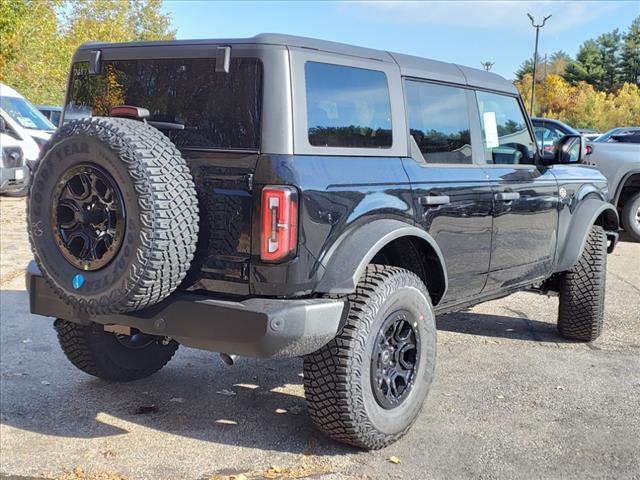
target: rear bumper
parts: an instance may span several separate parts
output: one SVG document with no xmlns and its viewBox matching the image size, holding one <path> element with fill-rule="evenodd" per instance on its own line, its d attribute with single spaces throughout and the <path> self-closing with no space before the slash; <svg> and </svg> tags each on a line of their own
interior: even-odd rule
<svg viewBox="0 0 640 480">
<path fill-rule="evenodd" d="M 255 357 L 294 357 L 314 352 L 334 338 L 341 325 L 343 315 L 346 311 L 345 301 L 329 299 L 300 299 L 290 300 L 255 298 L 239 301 L 222 300 L 185 292 L 176 292 L 159 304 L 144 310 L 125 314 L 105 315 L 91 315 L 76 311 L 60 299 L 49 286 L 33 261 L 28 266 L 26 280 L 32 313 L 82 323 L 92 322 L 128 326 L 149 334 L 171 337 L 183 345 L 213 351 Z"/>
</svg>

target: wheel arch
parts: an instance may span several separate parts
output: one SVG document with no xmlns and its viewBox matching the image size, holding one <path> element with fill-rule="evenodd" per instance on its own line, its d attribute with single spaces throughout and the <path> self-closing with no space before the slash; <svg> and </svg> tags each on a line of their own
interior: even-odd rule
<svg viewBox="0 0 640 480">
<path fill-rule="evenodd" d="M 370 263 L 378 263 L 405 268 L 414 272 L 424 281 L 430 294 L 433 304 L 437 305 L 445 295 L 447 287 L 447 277 L 445 261 L 441 251 L 434 239 L 425 231 L 417 227 L 399 220 L 391 219 L 380 219 L 363 225 L 351 231 L 338 240 L 327 254 L 323 264 L 326 270 L 316 289 L 318 293 L 347 294 L 354 292 L 360 278 Z M 409 255 L 403 255 L 403 249 L 412 249 Z M 418 257 L 424 260 L 419 262 L 409 260 Z"/>
<path fill-rule="evenodd" d="M 640 191 L 640 169 L 637 169 L 627 172 L 622 179 L 617 187 L 614 198 L 612 202 L 616 207 L 621 209 L 624 205 L 624 201 L 628 195 L 626 195 L 626 191 L 629 189 L 633 192 L 634 189 Z M 619 205 L 619 203 L 622 199 L 623 204 Z"/>
<path fill-rule="evenodd" d="M 569 225 L 565 232 L 567 232 L 563 239 L 559 239 L 559 251 L 556 269 L 557 272 L 565 271 L 571 268 L 579 259 L 585 246 L 590 229 L 594 225 L 601 225 L 605 231 L 617 232 L 619 225 L 618 213 L 613 205 L 598 198 L 590 197 L 580 202 L 571 216 Z"/>
</svg>

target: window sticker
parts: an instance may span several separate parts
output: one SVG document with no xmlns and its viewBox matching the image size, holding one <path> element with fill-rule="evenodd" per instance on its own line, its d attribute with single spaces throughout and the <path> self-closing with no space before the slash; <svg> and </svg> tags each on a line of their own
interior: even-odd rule
<svg viewBox="0 0 640 480">
<path fill-rule="evenodd" d="M 483 119 L 485 138 L 486 148 L 494 148 L 499 146 L 499 141 L 497 128 L 497 124 L 495 112 L 491 111 L 483 113 Z"/>
</svg>

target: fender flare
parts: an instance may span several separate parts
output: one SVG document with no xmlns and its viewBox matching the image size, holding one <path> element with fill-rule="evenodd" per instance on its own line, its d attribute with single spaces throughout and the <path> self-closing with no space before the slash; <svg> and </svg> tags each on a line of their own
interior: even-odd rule
<svg viewBox="0 0 640 480">
<path fill-rule="evenodd" d="M 614 193 L 614 197 L 612 200 L 613 205 L 617 207 L 619 202 L 622 191 L 627 181 L 632 177 L 636 175 L 640 174 L 640 169 L 635 169 L 627 172 L 625 174 L 620 181 L 616 187 L 616 191 Z"/>
<path fill-rule="evenodd" d="M 613 205 L 600 199 L 594 198 L 588 198 L 579 203 L 571 218 L 564 241 L 560 247 L 556 269 L 557 272 L 565 271 L 571 268 L 579 259 L 585 246 L 589 231 L 594 224 L 601 224 L 606 231 L 617 231 L 619 227 L 618 213 Z M 602 222 L 597 221 L 602 216 Z"/>
<path fill-rule="evenodd" d="M 380 219 L 365 224 L 344 235 L 342 239 L 336 241 L 322 262 L 325 268 L 325 272 L 318 285 L 316 291 L 333 294 L 348 294 L 354 292 L 359 281 L 367 266 L 379 251 L 392 241 L 404 237 L 417 237 L 427 242 L 437 255 L 439 264 L 444 282 L 443 298 L 446 293 L 447 285 L 447 276 L 446 265 L 441 250 L 433 238 L 424 230 L 404 222 L 393 219 Z"/>
</svg>

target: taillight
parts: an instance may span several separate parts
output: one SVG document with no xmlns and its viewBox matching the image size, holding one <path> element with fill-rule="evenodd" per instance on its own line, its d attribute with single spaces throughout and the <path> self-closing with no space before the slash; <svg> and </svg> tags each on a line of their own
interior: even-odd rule
<svg viewBox="0 0 640 480">
<path fill-rule="evenodd" d="M 280 261 L 290 258 L 295 254 L 297 245 L 298 215 L 298 202 L 296 188 L 287 186 L 265 186 L 262 192 L 261 213 L 261 248 L 260 255 L 262 260 L 272 262 Z"/>
</svg>

